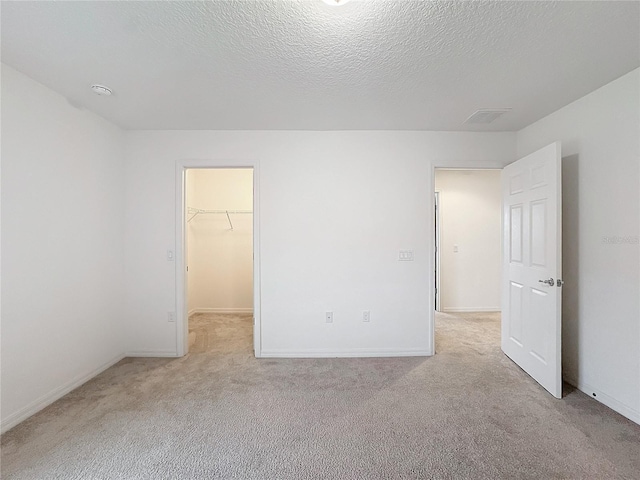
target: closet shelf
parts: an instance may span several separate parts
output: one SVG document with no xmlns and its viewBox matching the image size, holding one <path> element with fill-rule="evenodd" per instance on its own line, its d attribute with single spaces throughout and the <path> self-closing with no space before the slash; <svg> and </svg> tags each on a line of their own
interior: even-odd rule
<svg viewBox="0 0 640 480">
<path fill-rule="evenodd" d="M 233 230 L 232 220 L 231 222 L 230 214 L 250 214 L 254 213 L 250 210 L 207 210 L 188 207 L 187 210 L 188 215 L 192 215 L 188 218 L 187 223 L 189 223 L 194 218 L 199 215 L 204 214 L 226 214 L 228 220 L 230 225 L 231 230 Z"/>
</svg>

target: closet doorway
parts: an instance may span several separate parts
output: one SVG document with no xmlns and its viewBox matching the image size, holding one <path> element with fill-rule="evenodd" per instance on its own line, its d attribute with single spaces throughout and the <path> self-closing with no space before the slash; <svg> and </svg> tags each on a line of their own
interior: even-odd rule
<svg viewBox="0 0 640 480">
<path fill-rule="evenodd" d="M 178 321 L 178 354 L 252 350 L 259 356 L 259 331 L 255 317 L 257 309 L 256 280 L 256 196 L 255 167 L 211 168 L 182 164 L 177 167 L 180 186 L 180 230 L 177 243 Z"/>
</svg>

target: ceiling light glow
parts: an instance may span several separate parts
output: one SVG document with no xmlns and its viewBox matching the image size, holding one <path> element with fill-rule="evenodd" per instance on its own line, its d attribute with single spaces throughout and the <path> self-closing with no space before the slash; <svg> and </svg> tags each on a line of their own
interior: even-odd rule
<svg viewBox="0 0 640 480">
<path fill-rule="evenodd" d="M 343 5 L 349 1 L 350 0 L 323 0 L 324 2 L 325 3 L 332 6 L 339 6 Z"/>
</svg>

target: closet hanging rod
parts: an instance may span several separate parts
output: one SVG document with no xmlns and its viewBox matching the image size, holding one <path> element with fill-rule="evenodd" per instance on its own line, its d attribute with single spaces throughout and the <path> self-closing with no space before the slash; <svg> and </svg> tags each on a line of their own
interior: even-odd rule
<svg viewBox="0 0 640 480">
<path fill-rule="evenodd" d="M 251 214 L 254 212 L 250 210 L 211 210 L 199 209 L 191 207 L 188 207 L 188 213 L 209 214 L 227 214 L 225 213 L 234 214 Z"/>
<path fill-rule="evenodd" d="M 190 216 L 187 221 L 187 223 L 200 214 L 225 214 L 229 221 L 232 231 L 233 227 L 229 214 L 251 214 L 254 212 L 250 210 L 211 210 L 199 209 L 191 207 L 187 207 L 187 212 Z"/>
</svg>

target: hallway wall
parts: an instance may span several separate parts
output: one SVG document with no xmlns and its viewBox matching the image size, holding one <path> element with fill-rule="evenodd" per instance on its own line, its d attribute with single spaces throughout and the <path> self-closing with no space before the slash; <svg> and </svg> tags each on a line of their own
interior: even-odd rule
<svg viewBox="0 0 640 480">
<path fill-rule="evenodd" d="M 501 170 L 447 170 L 437 169 L 435 177 L 435 184 L 440 200 L 440 311 L 447 312 L 486 311 L 501 311 L 501 270 L 502 266 L 501 249 Z"/>
</svg>

